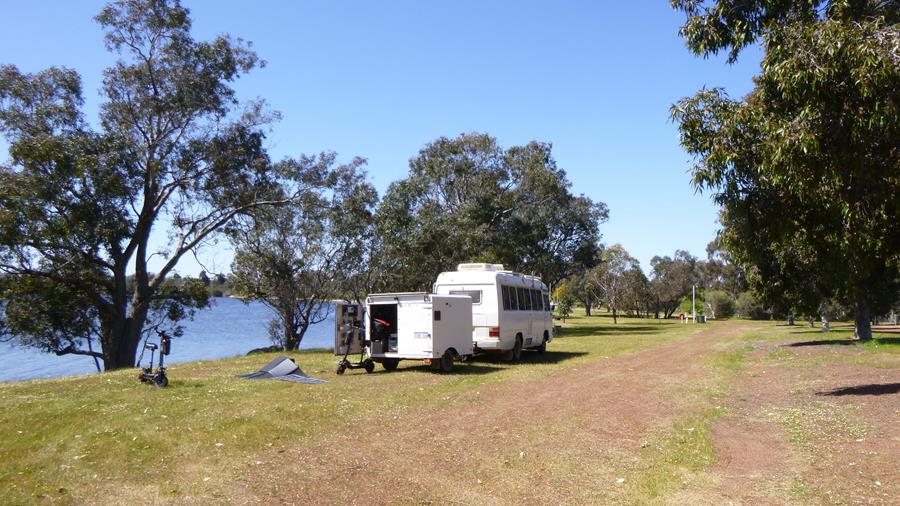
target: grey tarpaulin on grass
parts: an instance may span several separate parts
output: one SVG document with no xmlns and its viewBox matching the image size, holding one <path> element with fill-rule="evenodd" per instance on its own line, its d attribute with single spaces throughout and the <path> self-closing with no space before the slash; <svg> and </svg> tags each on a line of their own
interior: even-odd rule
<svg viewBox="0 0 900 506">
<path fill-rule="evenodd" d="M 314 384 L 327 382 L 325 380 L 308 377 L 297 365 L 291 358 L 284 356 L 279 356 L 257 372 L 238 376 L 247 379 L 277 379 L 301 383 L 307 383 Z"/>
</svg>

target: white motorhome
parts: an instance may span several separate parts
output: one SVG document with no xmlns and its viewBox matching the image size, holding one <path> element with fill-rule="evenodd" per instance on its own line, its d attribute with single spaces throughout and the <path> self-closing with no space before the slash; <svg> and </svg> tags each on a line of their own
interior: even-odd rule
<svg viewBox="0 0 900 506">
<path fill-rule="evenodd" d="M 488 352 L 507 352 L 507 357 L 515 361 L 520 358 L 523 349 L 530 348 L 543 352 L 551 339 L 553 327 L 548 288 L 539 277 L 507 271 L 501 264 L 468 263 L 459 264 L 456 271 L 440 273 L 434 286 L 434 294 L 467 295 L 472 299 L 473 325 L 473 340 L 477 351 Z"/>
</svg>

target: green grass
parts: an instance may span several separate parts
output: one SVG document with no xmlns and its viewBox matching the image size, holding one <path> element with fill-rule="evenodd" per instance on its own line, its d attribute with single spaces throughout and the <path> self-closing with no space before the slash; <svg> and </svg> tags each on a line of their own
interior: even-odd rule
<svg viewBox="0 0 900 506">
<path fill-rule="evenodd" d="M 237 379 L 236 375 L 254 371 L 279 354 L 179 364 L 170 367 L 170 388 L 158 389 L 137 382 L 135 369 L 95 375 L 0 384 L 0 504 L 51 502 L 65 504 L 92 503 L 97 497 L 112 497 L 118 502 L 181 502 L 184 497 L 221 499 L 227 483 L 238 478 L 256 456 L 277 454 L 379 418 L 396 416 L 408 410 L 469 403 L 480 390 L 492 385 L 539 381 L 555 373 L 692 336 L 716 325 L 684 325 L 677 321 L 623 318 L 616 324 L 605 314 L 589 317 L 580 314 L 570 317 L 543 355 L 527 352 L 521 364 L 510 364 L 496 358 L 459 365 L 453 374 L 435 374 L 419 363 L 403 362 L 396 372 L 367 374 L 358 369 L 337 377 L 333 372 L 337 360 L 329 351 L 315 350 L 290 354 L 309 375 L 329 380 L 322 386 Z M 739 333 L 719 341 L 717 351 L 703 358 L 710 374 L 685 386 L 680 394 L 688 401 L 673 421 L 634 452 L 623 492 L 637 502 L 664 502 L 686 488 L 714 486 L 714 476 L 707 471 L 716 458 L 710 427 L 725 411 L 718 403 L 750 359 L 807 366 L 807 360 L 852 360 L 895 367 L 900 344 L 895 336 L 879 335 L 870 343 L 844 343 L 853 333 L 843 329 L 824 334 L 816 329 L 778 325 L 772 322 L 746 322 Z M 811 440 L 822 427 L 839 427 L 838 437 L 855 437 L 866 432 L 851 413 L 816 404 L 776 413 L 798 443 Z M 848 353 L 818 353 L 815 358 L 802 358 L 802 349 L 852 351 Z M 836 340 L 810 348 L 781 346 L 785 343 Z M 548 469 L 549 473 L 583 472 L 575 461 L 570 468 Z"/>
<path fill-rule="evenodd" d="M 706 364 L 713 374 L 701 383 L 687 387 L 682 394 L 693 399 L 693 406 L 689 413 L 675 420 L 670 429 L 658 434 L 654 440 L 644 446 L 638 472 L 633 478 L 635 494 L 641 503 L 652 503 L 665 502 L 664 498 L 677 490 L 700 485 L 709 485 L 713 478 L 704 471 L 715 462 L 715 446 L 712 437 L 712 423 L 727 412 L 717 404 L 717 400 L 728 394 L 728 382 L 742 370 L 747 361 L 747 354 L 755 350 L 753 346 L 739 343 L 725 350 L 711 354 L 706 360 Z"/>
<path fill-rule="evenodd" d="M 605 314 L 589 317 L 578 314 L 569 318 L 544 355 L 528 352 L 520 365 L 489 358 L 458 366 L 454 374 L 435 374 L 417 362 L 402 362 L 397 372 L 366 374 L 359 369 L 338 377 L 333 372 L 337 360 L 329 351 L 315 350 L 290 354 L 309 375 L 329 380 L 325 385 L 307 385 L 273 381 L 246 381 L 235 376 L 254 371 L 279 354 L 172 365 L 169 389 L 158 389 L 137 382 L 135 369 L 95 375 L 0 384 L 0 504 L 55 503 L 89 503 L 98 497 L 112 496 L 120 502 L 181 502 L 185 496 L 228 499 L 219 495 L 258 455 L 272 455 L 341 432 L 362 420 L 396 416 L 409 410 L 467 403 L 482 389 L 491 385 L 538 381 L 551 374 L 692 336 L 715 325 L 684 325 L 677 321 L 623 318 L 616 325 Z M 847 342 L 853 331 L 841 329 L 829 333 L 766 322 L 748 322 L 737 336 L 721 340 L 718 351 L 705 357 L 709 377 L 683 387 L 689 406 L 629 458 L 635 458 L 626 485 L 629 496 L 640 502 L 663 502 L 682 489 L 709 486 L 714 478 L 706 471 L 716 458 L 710 427 L 724 413 L 717 400 L 728 393 L 730 380 L 741 373 L 747 361 L 761 347 L 768 350 L 761 360 L 807 366 L 807 360 L 850 360 L 896 368 L 900 344 L 895 336 L 879 335 L 869 343 Z M 814 405 L 776 413 L 797 441 L 807 441 L 820 427 L 839 427 L 841 438 L 865 433 L 852 414 Z M 815 358 L 800 358 L 802 349 L 852 351 L 848 353 L 818 353 Z M 785 342 L 827 341 L 812 348 L 786 347 Z"/>
<path fill-rule="evenodd" d="M 455 374 L 438 375 L 415 363 L 402 362 L 397 372 L 366 374 L 359 369 L 339 377 L 332 373 L 336 360 L 328 351 L 289 353 L 309 375 L 330 380 L 324 385 L 306 385 L 275 381 L 246 381 L 234 376 L 256 370 L 278 354 L 264 354 L 225 360 L 176 364 L 169 369 L 170 388 L 158 389 L 137 382 L 135 370 L 74 377 L 0 384 L 0 455 L 0 504 L 16 504 L 50 500 L 63 503 L 82 503 L 113 490 L 128 502 L 139 500 L 145 492 L 158 501 L 176 501 L 185 494 L 204 493 L 216 498 L 218 484 L 238 475 L 248 455 L 278 450 L 336 432 L 361 417 L 384 416 L 414 407 L 463 403 L 480 387 L 496 383 L 533 381 L 554 372 L 688 336 L 699 327 L 649 320 L 623 319 L 615 326 L 603 318 L 576 316 L 568 320 L 563 331 L 550 345 L 547 354 L 527 353 L 523 363 L 514 365 L 497 360 L 481 360 L 459 366 Z"/>
</svg>

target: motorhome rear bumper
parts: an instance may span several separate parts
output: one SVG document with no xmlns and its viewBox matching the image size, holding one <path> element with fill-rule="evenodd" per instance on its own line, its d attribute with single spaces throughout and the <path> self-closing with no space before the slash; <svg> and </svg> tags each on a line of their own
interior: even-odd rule
<svg viewBox="0 0 900 506">
<path fill-rule="evenodd" d="M 488 351 L 493 351 L 504 350 L 503 344 L 500 339 L 494 338 L 481 338 L 475 343 L 475 347 L 479 350 Z"/>
</svg>

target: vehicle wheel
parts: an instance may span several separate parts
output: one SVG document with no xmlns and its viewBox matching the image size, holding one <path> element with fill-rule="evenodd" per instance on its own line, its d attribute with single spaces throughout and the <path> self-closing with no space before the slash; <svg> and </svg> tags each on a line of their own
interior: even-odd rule
<svg viewBox="0 0 900 506">
<path fill-rule="evenodd" d="M 393 371 L 397 369 L 399 364 L 400 360 L 395 358 L 385 358 L 382 362 L 383 368 L 387 371 Z"/>
<path fill-rule="evenodd" d="M 364 362 L 363 366 L 366 372 L 368 373 L 372 373 L 375 369 L 375 365 L 374 361 L 368 359 Z"/>
<path fill-rule="evenodd" d="M 154 386 L 160 388 L 166 387 L 168 385 L 168 381 L 167 376 L 163 373 L 155 377 L 153 381 Z"/>
<path fill-rule="evenodd" d="M 337 367 L 336 372 L 336 374 L 341 375 L 343 375 L 346 369 L 346 365 L 344 362 L 340 362 Z"/>
<path fill-rule="evenodd" d="M 537 352 L 542 354 L 546 352 L 547 345 L 548 341 L 548 335 L 545 331 L 541 345 L 536 348 Z"/>
<path fill-rule="evenodd" d="M 510 362 L 517 362 L 521 360 L 523 346 L 522 339 L 521 335 L 517 335 L 514 347 L 511 351 L 510 358 Z"/>
<path fill-rule="evenodd" d="M 448 350 L 441 356 L 440 362 L 440 371 L 443 373 L 448 373 L 452 370 L 454 361 L 454 357 L 452 351 Z"/>
</svg>

